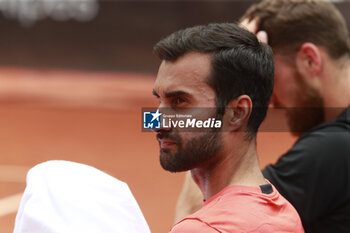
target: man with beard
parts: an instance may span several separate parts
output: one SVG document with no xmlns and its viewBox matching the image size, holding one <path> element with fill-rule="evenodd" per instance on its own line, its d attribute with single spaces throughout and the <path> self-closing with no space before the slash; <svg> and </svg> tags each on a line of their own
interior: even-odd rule
<svg viewBox="0 0 350 233">
<path fill-rule="evenodd" d="M 336 8 L 330 3 L 326 1 L 306 0 L 265 0 L 258 4 L 251 6 L 243 17 L 243 22 L 254 32 L 266 39 L 273 50 L 275 59 L 275 81 L 272 101 L 275 106 L 286 108 L 289 126 L 292 133 L 300 137 L 292 148 L 278 160 L 276 164 L 267 166 L 263 171 L 263 175 L 294 205 L 300 215 L 306 232 L 321 232 L 335 233 L 350 232 L 350 91 L 350 48 L 347 29 L 344 19 Z M 177 210 L 177 218 L 194 210 L 199 199 L 194 185 L 187 179 L 179 199 Z"/>
<path fill-rule="evenodd" d="M 164 127 L 156 130 L 160 148 L 160 159 L 162 167 L 170 172 L 191 171 L 193 179 L 200 189 L 204 198 L 203 207 L 195 213 L 183 219 L 172 228 L 170 232 L 266 232 L 304 232 L 299 217 L 294 209 L 263 176 L 259 168 L 256 151 L 256 131 L 265 117 L 273 86 L 273 53 L 265 43 L 259 43 L 255 35 L 234 24 L 210 24 L 184 29 L 174 33 L 157 43 L 154 49 L 155 54 L 162 60 L 154 86 L 153 93 L 160 101 L 159 107 L 160 112 L 185 113 L 201 119 L 219 119 L 222 123 L 222 128 L 201 128 L 197 125 L 195 130 L 178 127 Z"/>
</svg>

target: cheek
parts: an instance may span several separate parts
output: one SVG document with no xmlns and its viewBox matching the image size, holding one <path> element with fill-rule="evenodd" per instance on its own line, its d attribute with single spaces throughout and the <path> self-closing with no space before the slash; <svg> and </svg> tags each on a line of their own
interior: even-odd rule
<svg viewBox="0 0 350 233">
<path fill-rule="evenodd" d="M 281 83 L 279 79 L 275 79 L 273 91 L 272 103 L 276 106 L 279 107 L 277 106 L 283 105 L 284 101 L 285 103 L 285 98 L 288 93 L 287 94 L 287 90 L 285 90 L 283 84 L 281 86 Z"/>
<path fill-rule="evenodd" d="M 296 69 L 282 62 L 278 59 L 276 59 L 275 64 L 275 75 L 273 95 L 274 95 L 272 100 L 273 100 L 275 105 L 277 106 L 284 107 L 291 107 L 295 106 L 295 101 L 297 93 L 298 87 L 296 80 Z"/>
<path fill-rule="evenodd" d="M 272 98 L 273 103 L 277 106 L 284 107 L 293 107 L 294 105 L 294 100 L 297 93 L 297 86 L 295 81 L 292 76 L 283 75 L 283 76 L 275 78 L 273 94 L 273 100 Z"/>
<path fill-rule="evenodd" d="M 179 139 L 180 139 L 182 144 L 185 145 L 189 144 L 188 143 L 193 141 L 194 140 L 195 140 L 205 134 L 206 133 L 201 131 L 203 130 L 200 130 L 200 132 L 187 132 L 189 131 L 185 132 L 178 132 Z"/>
</svg>

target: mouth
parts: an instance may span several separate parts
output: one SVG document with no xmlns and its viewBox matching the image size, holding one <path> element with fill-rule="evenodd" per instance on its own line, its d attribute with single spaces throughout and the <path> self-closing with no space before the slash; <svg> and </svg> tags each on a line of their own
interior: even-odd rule
<svg viewBox="0 0 350 233">
<path fill-rule="evenodd" d="M 163 148 L 169 148 L 176 145 L 177 143 L 175 141 L 167 139 L 158 139 L 160 147 Z"/>
</svg>

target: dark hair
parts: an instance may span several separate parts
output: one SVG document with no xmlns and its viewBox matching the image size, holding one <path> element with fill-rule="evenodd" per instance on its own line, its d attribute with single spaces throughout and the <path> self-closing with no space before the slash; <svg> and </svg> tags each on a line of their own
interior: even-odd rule
<svg viewBox="0 0 350 233">
<path fill-rule="evenodd" d="M 295 55 L 303 43 L 307 42 L 311 42 L 317 45 L 324 47 L 331 57 L 334 59 L 350 54 L 350 45 L 348 37 L 348 33 L 345 21 L 341 14 L 333 4 L 325 0 L 263 0 L 263 1 L 250 7 L 242 18 L 254 19 L 258 19 L 258 30 L 263 30 L 267 32 L 268 36 L 269 44 L 275 52 L 279 52 L 288 55 Z"/>
<path fill-rule="evenodd" d="M 154 52 L 160 59 L 170 61 L 175 61 L 180 57 L 190 52 L 198 52 L 207 53 L 212 55 L 212 73 L 206 82 L 216 91 L 216 99 L 218 110 L 221 115 L 224 113 L 226 105 L 232 100 L 242 95 L 246 94 L 251 98 L 253 105 L 253 109 L 249 119 L 247 128 L 254 135 L 265 117 L 273 87 L 274 67 L 273 56 L 272 51 L 268 45 L 259 42 L 255 35 L 233 23 L 223 23 L 219 24 L 211 24 L 204 26 L 197 26 L 175 32 L 157 43 L 154 47 Z"/>
</svg>

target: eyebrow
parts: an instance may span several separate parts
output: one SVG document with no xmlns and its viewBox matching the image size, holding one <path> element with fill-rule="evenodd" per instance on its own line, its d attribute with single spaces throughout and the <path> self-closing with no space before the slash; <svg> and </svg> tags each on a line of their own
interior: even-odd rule
<svg viewBox="0 0 350 233">
<path fill-rule="evenodd" d="M 181 96 L 190 96 L 190 94 L 186 92 L 182 91 L 173 91 L 171 92 L 165 92 L 164 96 L 166 97 L 164 98 L 171 98 Z M 152 94 L 158 98 L 160 97 L 158 93 L 154 90 L 153 89 Z"/>
</svg>

